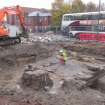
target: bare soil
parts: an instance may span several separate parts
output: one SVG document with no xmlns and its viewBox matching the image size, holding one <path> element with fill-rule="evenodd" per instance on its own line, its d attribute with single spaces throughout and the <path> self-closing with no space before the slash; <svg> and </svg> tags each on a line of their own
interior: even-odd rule
<svg viewBox="0 0 105 105">
<path fill-rule="evenodd" d="M 37 42 L 33 44 L 23 44 L 7 47 L 0 48 L 0 105 L 104 105 L 105 103 L 105 93 L 101 87 L 97 85 L 96 88 L 87 87 L 84 89 L 80 90 L 78 87 L 78 83 L 80 83 L 81 85 L 81 81 L 78 82 L 78 78 L 83 77 L 81 76 L 85 77 L 91 74 L 92 73 L 87 67 L 87 65 L 104 66 L 104 50 L 105 46 L 104 45 L 100 46 L 94 45 L 93 46 L 85 45 L 77 43 L 76 44 L 72 44 L 68 42 L 63 42 L 64 46 L 66 46 L 67 49 L 70 55 L 71 51 L 78 53 L 77 54 L 77 56 L 69 55 L 69 58 L 66 64 L 67 65 L 60 65 L 58 60 L 56 57 L 57 52 L 59 49 L 59 43 L 39 43 Z M 25 69 L 29 64 L 31 64 L 35 67 L 45 71 L 49 72 L 50 77 L 53 81 L 53 85 L 54 84 L 52 88 L 47 90 L 43 90 L 37 91 L 30 88 L 23 88 L 20 86 L 21 78 L 23 74 Z M 66 86 L 63 84 L 65 79 L 67 82 Z M 104 76 L 101 81 L 104 82 L 105 78 Z"/>
</svg>

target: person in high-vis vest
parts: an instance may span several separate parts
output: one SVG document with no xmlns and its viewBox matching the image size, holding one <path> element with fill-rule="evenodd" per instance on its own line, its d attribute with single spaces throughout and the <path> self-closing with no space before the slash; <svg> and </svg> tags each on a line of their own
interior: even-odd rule
<svg viewBox="0 0 105 105">
<path fill-rule="evenodd" d="M 58 58 L 60 62 L 60 63 L 64 65 L 66 63 L 67 59 L 67 53 L 66 49 L 62 48 L 59 52 Z"/>
</svg>

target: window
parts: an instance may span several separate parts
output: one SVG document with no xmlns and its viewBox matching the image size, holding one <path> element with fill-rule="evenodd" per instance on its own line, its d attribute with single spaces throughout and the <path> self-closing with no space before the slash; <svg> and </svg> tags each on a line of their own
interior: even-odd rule
<svg viewBox="0 0 105 105">
<path fill-rule="evenodd" d="M 69 16 L 66 16 L 66 21 L 69 21 Z"/>
<path fill-rule="evenodd" d="M 78 16 L 74 16 L 75 20 L 83 20 L 88 19 L 88 15 L 76 15 Z"/>
<path fill-rule="evenodd" d="M 69 15 L 69 20 L 74 20 L 74 16 Z"/>
<path fill-rule="evenodd" d="M 64 16 L 64 20 L 63 18 L 64 21 L 68 21 L 72 20 L 73 17 L 70 15 Z"/>
<path fill-rule="evenodd" d="M 97 20 L 99 18 L 99 14 L 93 14 L 93 16 L 92 14 L 90 19 Z"/>
<path fill-rule="evenodd" d="M 66 17 L 65 15 L 63 20 L 66 21 Z"/>
<path fill-rule="evenodd" d="M 74 14 L 66 15 L 63 17 L 63 21 L 67 21 L 78 20 L 94 20 L 101 19 L 105 19 L 105 14 L 104 13 L 100 13 L 100 16 L 99 13 L 93 13 L 89 14 L 91 13 L 87 14 L 89 13 L 85 13 L 83 14 Z"/>
<path fill-rule="evenodd" d="M 103 19 L 105 19 L 105 14 L 100 14 L 100 18 Z"/>
<path fill-rule="evenodd" d="M 84 14 L 84 15 L 81 16 L 81 20 L 84 20 L 88 18 L 88 16 Z"/>
<path fill-rule="evenodd" d="M 80 18 L 78 16 L 74 16 L 76 21 L 77 20 Z"/>
<path fill-rule="evenodd" d="M 98 19 L 99 18 L 99 14 L 94 14 L 92 18 L 94 20 Z"/>
</svg>

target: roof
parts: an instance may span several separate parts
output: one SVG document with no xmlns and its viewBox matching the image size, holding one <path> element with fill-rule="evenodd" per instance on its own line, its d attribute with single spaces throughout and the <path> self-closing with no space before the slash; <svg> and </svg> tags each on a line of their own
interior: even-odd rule
<svg viewBox="0 0 105 105">
<path fill-rule="evenodd" d="M 29 17 L 36 16 L 51 16 L 51 13 L 47 12 L 44 12 L 37 11 L 29 13 L 28 17 L 29 15 Z"/>
</svg>

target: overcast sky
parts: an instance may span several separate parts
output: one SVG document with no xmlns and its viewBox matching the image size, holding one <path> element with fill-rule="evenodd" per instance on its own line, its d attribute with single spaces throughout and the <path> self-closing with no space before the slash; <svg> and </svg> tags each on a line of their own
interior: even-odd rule
<svg viewBox="0 0 105 105">
<path fill-rule="evenodd" d="M 14 6 L 18 4 L 19 5 L 29 7 L 42 8 L 52 9 L 51 8 L 51 3 L 55 0 L 0 0 L 0 8 L 6 6 Z M 81 0 L 85 3 L 88 3 L 86 2 L 92 1 L 98 4 L 99 0 Z M 101 3 L 105 2 L 105 0 L 101 0 Z M 69 0 L 65 0 L 67 1 Z"/>
</svg>

